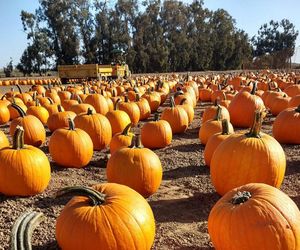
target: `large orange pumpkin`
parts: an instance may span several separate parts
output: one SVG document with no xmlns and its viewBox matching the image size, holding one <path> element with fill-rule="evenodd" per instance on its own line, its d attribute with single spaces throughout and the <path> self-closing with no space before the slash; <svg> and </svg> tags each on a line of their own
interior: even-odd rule
<svg viewBox="0 0 300 250">
<path fill-rule="evenodd" d="M 20 196 L 31 196 L 43 192 L 49 183 L 51 175 L 51 170 L 49 161 L 44 152 L 37 148 L 30 145 L 24 145 L 24 130 L 22 127 L 18 126 L 15 131 L 13 139 L 13 146 L 4 148 L 0 150 L 0 192 L 6 195 L 13 196 L 17 195 Z"/>
<path fill-rule="evenodd" d="M 209 214 L 208 223 L 208 231 L 212 242 L 215 249 L 248 250 L 283 250 L 281 249 L 290 250 L 300 249 L 300 213 L 298 208 L 291 198 L 281 191 L 271 186 L 261 183 L 252 183 L 237 188 L 230 191 L 219 200 L 214 206 Z"/>
<path fill-rule="evenodd" d="M 130 188 L 116 183 L 107 183 L 94 186 L 92 188 L 76 187 L 66 188 L 58 192 L 58 195 L 71 194 L 76 195 L 66 205 L 56 221 L 56 237 L 58 244 L 62 249 L 67 250 L 81 249 L 96 250 L 108 249 L 113 250 L 131 250 L 135 249 L 144 250 L 150 250 L 153 243 L 155 235 L 155 222 L 152 210 L 147 201 L 139 194 Z"/>
<path fill-rule="evenodd" d="M 212 157 L 210 169 L 211 169 L 211 180 L 217 192 L 221 195 L 223 195 L 230 190 L 242 185 L 253 182 L 259 182 L 268 184 L 278 188 L 281 184 L 283 180 L 286 166 L 286 159 L 285 154 L 280 144 L 272 137 L 266 134 L 260 132 L 262 121 L 262 112 L 255 112 L 255 121 L 249 133 L 244 134 L 238 133 L 232 135 L 220 144 L 216 149 Z"/>
<path fill-rule="evenodd" d="M 122 148 L 113 153 L 108 161 L 106 171 L 108 181 L 111 182 L 127 185 L 135 190 L 145 197 L 149 197 L 151 195 L 156 192 L 159 187 L 162 180 L 162 166 L 159 158 L 154 152 L 147 148 L 142 148 L 140 144 L 140 139 L 137 135 L 137 137 L 133 137 L 131 146 Z"/>
</svg>

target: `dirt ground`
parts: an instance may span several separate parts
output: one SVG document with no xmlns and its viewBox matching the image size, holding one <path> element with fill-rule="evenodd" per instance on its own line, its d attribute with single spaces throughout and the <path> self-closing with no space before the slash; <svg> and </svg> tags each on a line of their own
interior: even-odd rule
<svg viewBox="0 0 300 250">
<path fill-rule="evenodd" d="M 195 112 L 195 120 L 184 134 L 174 136 L 171 145 L 166 148 L 155 151 L 159 156 L 163 166 L 163 180 L 158 192 L 148 199 L 156 220 L 156 236 L 153 249 L 178 249 L 182 250 L 193 249 L 213 249 L 209 237 L 207 227 L 207 221 L 210 210 L 220 197 L 215 191 L 211 183 L 209 169 L 205 166 L 203 156 L 204 146 L 199 143 L 198 134 L 203 110 L 211 104 L 198 103 Z M 34 249 L 58 249 L 55 238 L 55 221 L 68 199 L 64 198 L 54 199 L 54 191 L 62 187 L 73 185 L 84 185 L 89 186 L 106 181 L 104 157 L 108 150 L 94 153 L 92 161 L 84 169 L 66 169 L 58 166 L 51 160 L 46 143 L 41 148 L 50 158 L 52 170 L 52 177 L 49 185 L 45 192 L 39 195 L 25 198 L 0 196 L 0 249 L 8 249 L 11 228 L 16 218 L 25 211 L 36 211 L 43 212 L 46 218 L 35 231 L 32 240 Z M 287 194 L 300 206 L 300 158 L 300 146 L 283 145 L 287 158 L 287 167 L 284 181 L 281 188 Z M 265 120 L 263 126 L 263 132 L 270 134 L 274 118 L 269 116 Z M 8 124 L 0 127 L 4 131 L 8 133 Z M 47 132 L 48 139 L 51 133 Z"/>
</svg>

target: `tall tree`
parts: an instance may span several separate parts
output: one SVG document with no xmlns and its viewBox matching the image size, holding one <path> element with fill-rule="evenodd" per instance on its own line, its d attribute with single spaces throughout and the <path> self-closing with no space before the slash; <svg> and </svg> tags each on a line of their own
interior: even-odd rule
<svg viewBox="0 0 300 250">
<path fill-rule="evenodd" d="M 268 55 L 273 58 L 271 58 L 271 67 L 279 68 L 280 67 L 285 67 L 288 61 L 294 53 L 295 47 L 295 42 L 297 38 L 298 34 L 293 23 L 286 19 L 284 19 L 279 22 L 272 20 L 267 25 L 267 23 L 261 26 L 258 32 L 258 35 L 252 38 L 252 43 L 254 47 L 254 56 L 264 56 Z"/>
</svg>

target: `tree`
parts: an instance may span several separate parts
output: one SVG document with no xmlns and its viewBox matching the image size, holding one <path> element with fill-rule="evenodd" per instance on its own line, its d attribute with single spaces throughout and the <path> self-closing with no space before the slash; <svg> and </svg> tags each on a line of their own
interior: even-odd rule
<svg viewBox="0 0 300 250">
<path fill-rule="evenodd" d="M 261 26 L 258 32 L 258 35 L 253 37 L 251 40 L 254 48 L 253 52 L 254 56 L 258 57 L 263 56 L 269 56 L 270 60 L 271 67 L 277 68 L 286 67 L 286 64 L 291 57 L 294 53 L 295 47 L 295 42 L 299 32 L 295 30 L 295 26 L 287 19 L 284 19 L 279 22 L 272 20 L 267 25 L 267 23 Z"/>
<path fill-rule="evenodd" d="M 7 66 L 3 68 L 5 75 L 5 77 L 10 77 L 12 76 L 13 68 L 13 62 L 12 58 L 10 58 L 10 62 L 6 65 Z"/>
</svg>

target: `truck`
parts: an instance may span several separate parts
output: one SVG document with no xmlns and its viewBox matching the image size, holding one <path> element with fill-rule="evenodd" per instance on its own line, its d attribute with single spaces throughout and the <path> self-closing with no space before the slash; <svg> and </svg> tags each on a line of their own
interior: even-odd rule
<svg viewBox="0 0 300 250">
<path fill-rule="evenodd" d="M 81 65 L 59 65 L 58 68 L 58 74 L 60 78 L 62 83 L 66 83 L 71 79 L 77 79 L 81 80 L 85 79 L 87 80 L 96 79 L 98 80 L 104 77 L 105 78 L 114 78 L 112 79 L 120 78 L 124 78 L 129 77 L 131 73 L 129 69 L 128 65 L 124 64 L 119 65 L 119 64 L 100 65 L 98 64 L 83 64 Z"/>
</svg>

